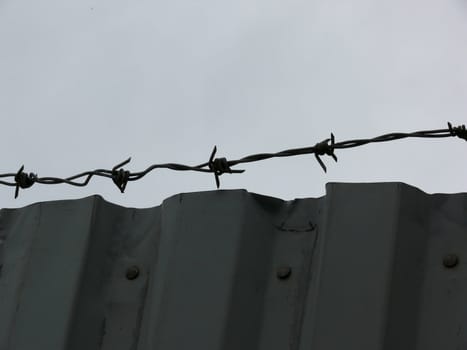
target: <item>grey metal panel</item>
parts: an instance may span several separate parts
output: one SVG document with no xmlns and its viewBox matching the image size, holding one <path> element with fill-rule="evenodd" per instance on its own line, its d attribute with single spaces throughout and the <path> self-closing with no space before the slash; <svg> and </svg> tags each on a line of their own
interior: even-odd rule
<svg viewBox="0 0 467 350">
<path fill-rule="evenodd" d="M 6 212 L 11 224 L 9 228 L 3 245 L 2 274 L 0 280 L 0 297 L 1 303 L 0 322 L 2 331 L 0 341 L 3 348 L 22 349 L 30 349 L 34 347 L 40 349 L 64 349 L 75 298 L 78 291 L 81 269 L 86 257 L 85 250 L 89 236 L 90 226 L 89 217 L 92 210 L 92 198 L 83 201 L 41 204 L 22 210 Z"/>
<path fill-rule="evenodd" d="M 463 308 L 467 301 L 467 194 L 428 195 L 415 188 L 399 183 L 377 184 L 328 184 L 325 197 L 289 201 L 253 194 L 242 190 L 181 194 L 165 200 L 161 206 L 147 209 L 130 209 L 111 204 L 96 196 L 79 200 L 38 203 L 25 208 L 0 210 L 0 349 L 60 349 L 167 350 L 190 349 L 307 349 L 409 349 L 430 350 L 467 348 L 467 314 Z M 442 265 L 445 254 L 457 254 L 460 263 L 451 269 Z M 139 276 L 129 280 L 125 274 L 133 265 L 139 268 Z"/>
<path fill-rule="evenodd" d="M 391 271 L 393 263 L 398 213 L 398 187 L 390 184 L 357 186 L 336 185 L 328 187 L 325 214 L 325 234 L 322 238 L 320 253 L 318 292 L 316 303 L 313 345 L 319 349 L 339 349 L 345 344 L 351 344 L 354 349 L 383 349 L 388 296 L 391 289 Z"/>
</svg>

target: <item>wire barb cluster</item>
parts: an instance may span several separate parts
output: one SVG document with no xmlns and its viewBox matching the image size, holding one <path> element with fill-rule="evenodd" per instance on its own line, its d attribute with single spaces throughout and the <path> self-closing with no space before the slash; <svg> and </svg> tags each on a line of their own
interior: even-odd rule
<svg viewBox="0 0 467 350">
<path fill-rule="evenodd" d="M 15 198 L 18 198 L 19 190 L 32 187 L 35 183 L 46 184 L 66 184 L 81 187 L 86 186 L 93 177 L 102 177 L 111 179 L 120 191 L 123 194 L 129 181 L 139 180 L 156 169 L 168 169 L 176 171 L 193 171 L 210 173 L 214 174 L 217 189 L 220 187 L 220 176 L 226 173 L 242 173 L 246 170 L 232 169 L 236 165 L 260 161 L 273 158 L 286 157 L 309 154 L 313 154 L 324 172 L 328 170 L 321 157 L 330 156 L 337 162 L 336 150 L 362 146 L 370 143 L 385 142 L 408 138 L 438 138 L 457 137 L 467 141 L 467 130 L 464 124 L 456 127 L 448 122 L 448 128 L 407 133 L 391 133 L 368 139 L 358 139 L 336 142 L 333 134 L 328 138 L 310 147 L 298 148 L 286 150 L 275 153 L 263 153 L 251 155 L 235 160 L 227 160 L 227 158 L 216 158 L 217 147 L 215 146 L 207 162 L 194 166 L 174 163 L 154 164 L 139 172 L 132 172 L 123 168 L 131 161 L 131 157 L 109 169 L 98 169 L 91 171 L 86 171 L 66 178 L 50 177 L 39 177 L 36 173 L 25 173 L 23 164 L 16 173 L 0 174 L 0 179 L 10 179 L 10 181 L 0 180 L 0 185 L 15 187 Z"/>
</svg>

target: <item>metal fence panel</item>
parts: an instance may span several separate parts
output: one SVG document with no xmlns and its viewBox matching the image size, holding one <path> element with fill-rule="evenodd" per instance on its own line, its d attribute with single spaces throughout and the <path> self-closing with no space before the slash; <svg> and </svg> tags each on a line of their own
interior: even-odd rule
<svg viewBox="0 0 467 350">
<path fill-rule="evenodd" d="M 467 301 L 467 194 L 426 194 L 415 188 L 400 183 L 358 184 L 327 184 L 326 197 L 286 201 L 238 190 L 180 194 L 167 199 L 161 206 L 145 209 L 124 208 L 107 202 L 97 196 L 77 200 L 39 203 L 20 209 L 1 209 L 0 214 L 0 349 L 89 350 L 97 349 L 128 350 L 180 350 L 184 349 L 223 350 L 245 349 L 274 350 L 347 349 L 370 350 L 404 349 L 430 350 L 467 348 L 467 314 L 462 310 Z"/>
</svg>

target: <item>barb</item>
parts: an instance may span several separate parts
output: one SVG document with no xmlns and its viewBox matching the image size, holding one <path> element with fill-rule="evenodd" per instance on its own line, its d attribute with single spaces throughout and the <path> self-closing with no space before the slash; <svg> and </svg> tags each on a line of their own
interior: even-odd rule
<svg viewBox="0 0 467 350">
<path fill-rule="evenodd" d="M 456 136 L 467 141 L 467 130 L 465 126 L 466 125 L 462 125 L 457 127 L 452 127 L 452 123 L 448 122 L 448 126 L 450 133 L 452 136 Z"/>
<path fill-rule="evenodd" d="M 154 164 L 139 172 L 132 172 L 123 168 L 132 160 L 129 158 L 110 169 L 99 169 L 83 172 L 66 178 L 52 177 L 39 177 L 36 173 L 25 173 L 23 164 L 16 173 L 8 173 L 0 174 L 0 185 L 15 187 L 15 199 L 19 194 L 19 190 L 29 188 L 36 184 L 66 184 L 79 187 L 87 186 L 93 177 L 110 178 L 120 191 L 123 194 L 129 181 L 139 180 L 156 169 L 167 169 L 175 171 L 190 171 L 211 173 L 215 176 L 216 187 L 220 188 L 220 176 L 226 173 L 233 174 L 244 173 L 244 169 L 231 169 L 236 165 L 260 161 L 273 158 L 288 157 L 310 154 L 314 154 L 315 158 L 323 171 L 327 173 L 327 168 L 321 157 L 330 156 L 337 162 L 336 150 L 358 147 L 372 143 L 386 142 L 409 138 L 438 138 L 457 137 L 467 141 L 467 130 L 465 125 L 455 126 L 448 122 L 448 129 L 443 129 L 419 131 L 408 133 L 391 133 L 368 139 L 357 139 L 335 142 L 334 133 L 328 138 L 309 147 L 290 149 L 274 153 L 262 153 L 250 155 L 236 160 L 228 160 L 224 157 L 216 159 L 217 147 L 215 146 L 207 162 L 193 166 L 174 163 Z"/>
<path fill-rule="evenodd" d="M 214 148 L 211 154 L 208 162 L 208 166 L 211 172 L 215 173 L 214 174 L 217 188 L 221 187 L 220 186 L 220 182 L 219 178 L 222 174 L 227 173 L 242 173 L 246 170 L 232 170 L 230 167 L 229 163 L 226 158 L 214 158 L 216 154 L 217 150 L 217 146 L 214 146 Z"/>
<path fill-rule="evenodd" d="M 321 159 L 320 156 L 327 155 L 331 156 L 335 161 L 336 162 L 338 161 L 336 155 L 334 154 L 335 142 L 334 134 L 331 133 L 331 138 L 329 138 L 315 145 L 315 157 L 318 162 L 322 168 L 324 172 L 327 172 L 327 169 L 324 163 Z M 329 141 L 331 141 L 331 144 L 329 144 Z"/>
<path fill-rule="evenodd" d="M 121 168 L 127 164 L 131 161 L 131 157 L 126 160 L 120 163 L 113 167 L 112 172 L 112 180 L 122 193 L 124 193 L 124 191 L 129 180 L 130 176 L 130 171 L 126 171 L 122 169 L 118 169 Z"/>
<path fill-rule="evenodd" d="M 15 198 L 17 198 L 19 193 L 19 188 L 25 189 L 31 187 L 37 180 L 37 175 L 32 173 L 28 174 L 22 171 L 24 170 L 24 165 L 23 164 L 16 174 L 14 178 L 16 184 L 15 191 Z"/>
</svg>

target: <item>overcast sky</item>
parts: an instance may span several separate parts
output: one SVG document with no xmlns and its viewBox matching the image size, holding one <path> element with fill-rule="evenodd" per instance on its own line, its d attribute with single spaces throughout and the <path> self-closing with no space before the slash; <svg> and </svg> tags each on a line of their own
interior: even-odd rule
<svg viewBox="0 0 467 350">
<path fill-rule="evenodd" d="M 411 131 L 446 127 L 447 120 L 460 125 L 467 122 L 467 0 L 287 0 L 242 0 L 232 1 L 206 0 L 138 1 L 118 0 L 75 1 L 53 0 L 0 0 L 0 82 L 1 154 L 0 173 L 16 172 L 23 163 L 25 170 L 39 175 L 64 177 L 86 170 L 111 167 L 129 156 L 133 157 L 128 169 L 138 172 L 153 163 L 172 162 L 196 164 L 206 161 L 214 145 L 218 146 L 218 157 L 236 158 L 263 151 L 272 152 L 294 147 L 310 146 L 334 133 L 337 141 L 359 137 L 370 137 L 393 131 Z M 403 181 L 429 192 L 467 192 L 467 143 L 457 138 L 439 140 L 407 140 L 338 151 L 339 164 L 325 158 L 329 173 L 324 174 L 312 155 L 263 161 L 246 165 L 244 174 L 222 176 L 222 188 L 239 188 L 285 199 L 323 196 L 326 182 L 366 182 Z M 213 190 L 215 185 L 213 175 L 159 170 L 128 186 L 122 195 L 110 180 L 95 178 L 87 188 L 37 184 L 14 200 L 14 188 L 0 186 L 0 207 L 17 207 L 40 201 L 83 197 L 97 193 L 112 202 L 127 206 L 144 207 L 159 205 L 164 198 L 182 192 Z"/>
</svg>

